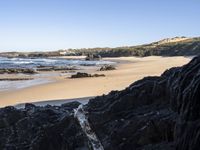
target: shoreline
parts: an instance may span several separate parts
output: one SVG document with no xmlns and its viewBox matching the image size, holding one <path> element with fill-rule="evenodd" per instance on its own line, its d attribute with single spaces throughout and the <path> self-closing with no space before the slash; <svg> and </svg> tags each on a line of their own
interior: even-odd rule
<svg viewBox="0 0 200 150">
<path fill-rule="evenodd" d="M 28 102 L 34 104 L 36 106 L 44 106 L 48 105 L 55 106 L 61 106 L 63 104 L 76 101 L 81 103 L 84 104 L 85 104 L 91 99 L 95 97 L 85 97 L 81 98 L 77 98 L 69 99 L 64 99 L 50 100 L 34 102 Z M 22 103 L 14 105 L 14 107 L 20 109 L 20 108 L 24 108 L 26 103 Z"/>
<path fill-rule="evenodd" d="M 1 91 L 0 94 L 1 99 L 0 100 L 0 107 L 2 107 L 10 105 L 14 105 L 22 103 L 32 103 L 46 101 L 48 105 L 48 101 L 60 100 L 77 99 L 85 97 L 90 97 L 99 96 L 104 94 L 108 94 L 111 90 L 121 90 L 125 88 L 134 82 L 146 76 L 155 76 L 159 75 L 164 71 L 169 68 L 177 66 L 181 66 L 185 64 L 191 60 L 191 58 L 184 57 L 180 56 L 176 57 L 169 57 L 152 56 L 148 57 L 141 58 L 137 57 L 126 57 L 106 58 L 103 60 L 108 60 L 116 62 L 116 70 L 106 71 L 97 71 L 96 66 L 88 70 L 78 70 L 78 71 L 90 73 L 105 74 L 105 77 L 91 78 L 84 78 L 70 79 L 65 76 L 59 76 L 61 75 L 51 77 L 54 81 L 54 82 L 31 86 L 23 89 L 19 89 L 11 91 Z"/>
</svg>

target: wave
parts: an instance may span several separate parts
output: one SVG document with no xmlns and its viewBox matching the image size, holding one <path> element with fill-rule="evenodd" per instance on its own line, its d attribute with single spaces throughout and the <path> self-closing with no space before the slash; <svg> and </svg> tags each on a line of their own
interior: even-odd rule
<svg viewBox="0 0 200 150">
<path fill-rule="evenodd" d="M 0 57 L 0 67 L 6 67 L 4 66 L 11 67 L 24 67 L 33 68 L 39 66 L 58 66 L 75 65 L 87 65 L 92 66 L 99 65 L 112 64 L 115 62 L 106 61 L 100 60 L 102 61 L 94 61 L 76 60 L 58 59 L 39 58 L 29 59 L 31 58 L 4 58 Z"/>
</svg>

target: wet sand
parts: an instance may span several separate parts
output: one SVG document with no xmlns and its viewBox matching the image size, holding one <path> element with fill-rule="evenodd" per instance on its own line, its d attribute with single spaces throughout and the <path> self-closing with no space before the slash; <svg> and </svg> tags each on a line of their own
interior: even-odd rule
<svg viewBox="0 0 200 150">
<path fill-rule="evenodd" d="M 105 74 L 105 77 L 89 78 L 84 78 L 72 79 L 65 77 L 67 76 L 62 76 L 52 77 L 53 82 L 40 85 L 36 85 L 28 88 L 5 91 L 0 92 L 0 107 L 11 105 L 15 105 L 20 103 L 33 102 L 47 101 L 45 104 L 48 104 L 48 101 L 62 99 L 60 100 L 67 99 L 71 99 L 98 96 L 98 95 L 107 94 L 113 90 L 121 90 L 131 84 L 135 81 L 141 79 L 146 76 L 153 76 L 160 75 L 164 71 L 169 68 L 177 66 L 181 66 L 189 62 L 192 59 L 188 57 L 166 57 L 153 56 L 149 57 L 142 58 L 132 57 L 108 58 L 104 59 L 117 62 L 116 70 L 108 71 L 97 71 L 98 68 L 93 67 L 92 69 L 86 70 L 84 72 L 94 73 L 101 74 Z"/>
</svg>

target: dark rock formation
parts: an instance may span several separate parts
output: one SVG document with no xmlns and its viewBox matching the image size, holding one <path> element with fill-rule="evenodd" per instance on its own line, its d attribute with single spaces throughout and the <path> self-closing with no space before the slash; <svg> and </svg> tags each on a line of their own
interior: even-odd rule
<svg viewBox="0 0 200 150">
<path fill-rule="evenodd" d="M 88 54 L 85 59 L 86 60 L 88 61 L 101 60 L 101 56 L 99 55 L 92 54 Z"/>
<path fill-rule="evenodd" d="M 0 81 L 16 81 L 29 80 L 33 80 L 35 78 L 24 78 L 18 77 L 20 78 L 15 78 L 11 77 L 13 78 L 0 78 Z"/>
<path fill-rule="evenodd" d="M 109 150 L 113 150 L 120 149 L 118 150 L 147 149 L 164 149 L 166 144 L 169 150 L 174 148 L 171 146 L 174 140 L 173 134 L 176 121 L 177 113 L 172 111 L 166 95 L 165 86 L 166 83 L 165 78 L 159 77 L 148 77 L 136 82 L 126 89 L 122 91 L 118 92 L 112 92 L 108 95 L 101 97 L 97 97 L 89 102 L 85 107 L 85 110 L 88 111 L 88 117 L 93 129 L 102 142 L 105 149 Z"/>
<path fill-rule="evenodd" d="M 73 66 L 38 66 L 37 69 L 37 71 L 67 71 L 65 70 L 69 71 L 68 70 L 70 71 L 77 70 L 79 69 Z"/>
<path fill-rule="evenodd" d="M 105 77 L 105 75 L 103 74 L 95 74 L 91 75 L 91 77 Z"/>
<path fill-rule="evenodd" d="M 72 75 L 71 74 L 71 78 L 81 78 L 94 77 L 105 77 L 105 75 L 103 74 L 93 74 L 93 75 L 86 73 L 77 72 L 76 74 Z"/>
<path fill-rule="evenodd" d="M 135 149 L 142 150 L 140 149 L 154 150 L 158 149 L 169 150 L 177 149 L 178 150 L 195 150 L 199 149 L 200 145 L 200 91 L 200 57 L 196 57 L 188 64 L 182 67 L 174 68 L 166 71 L 159 77 L 148 77 L 134 83 L 124 90 L 122 91 L 114 91 L 105 96 L 97 97 L 90 101 L 85 107 L 85 111 L 88 111 L 88 117 L 92 127 L 101 141 L 105 149 L 110 150 L 130 150 Z"/>
<path fill-rule="evenodd" d="M 103 71 L 116 70 L 116 68 L 114 66 L 110 65 L 106 65 L 102 66 L 99 70 L 99 71 Z"/>
<path fill-rule="evenodd" d="M 0 74 L 6 74 L 4 73 L 11 74 L 15 74 L 19 73 L 26 74 L 36 74 L 37 73 L 34 69 L 24 68 L 0 68 Z"/>
<path fill-rule="evenodd" d="M 41 107 L 37 107 L 32 104 L 26 104 L 25 109 L 18 110 L 13 107 L 6 107 L 0 110 L 0 149 L 3 150 L 29 150 L 27 149 L 34 150 L 63 150 L 84 149 L 88 149 L 88 144 L 85 136 L 80 128 L 80 127 L 73 115 L 73 108 L 77 108 L 80 103 L 75 102 L 64 105 L 60 107 L 51 106 Z"/>
<path fill-rule="evenodd" d="M 100 141 L 105 150 L 193 150 L 198 150 L 200 146 L 200 60 L 200 56 L 195 58 L 188 64 L 182 67 L 173 68 L 166 71 L 159 77 L 147 77 L 132 84 L 122 91 L 113 91 L 107 95 L 100 96 L 90 100 L 88 104 L 84 105 L 79 113 L 84 112 L 84 116 L 89 122 L 91 130 L 87 130 L 83 131 L 74 115 L 73 109 L 77 108 L 79 104 L 76 102 L 63 105 L 59 107 L 54 106 L 38 107 L 28 103 L 25 108 L 18 110 L 13 107 L 8 107 L 0 109 L 0 149 L 17 150 L 23 150 L 27 149 L 36 150 L 41 150 L 45 149 L 52 150 L 62 150 L 67 149 L 71 150 L 78 149 L 91 149 L 87 138 L 84 132 L 94 132 Z"/>
</svg>

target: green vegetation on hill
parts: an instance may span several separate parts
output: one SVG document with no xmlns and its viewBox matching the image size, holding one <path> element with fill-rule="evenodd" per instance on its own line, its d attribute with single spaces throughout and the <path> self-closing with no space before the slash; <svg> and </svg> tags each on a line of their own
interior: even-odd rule
<svg viewBox="0 0 200 150">
<path fill-rule="evenodd" d="M 108 48 L 102 48 L 82 49 L 74 49 L 69 51 L 71 51 L 73 55 L 80 55 L 93 54 L 100 55 L 103 57 L 111 57 L 130 56 L 138 56 L 142 57 L 154 55 L 159 56 L 189 56 L 196 55 L 200 54 L 200 38 L 191 38 L 181 41 L 175 42 L 171 42 L 161 43 L 157 42 L 149 44 L 137 46 L 128 47 Z"/>
<path fill-rule="evenodd" d="M 13 57 L 44 57 L 61 56 L 65 55 L 68 56 L 73 56 L 71 55 L 77 56 L 86 55 L 84 56 L 90 55 L 94 55 L 98 56 L 99 55 L 102 57 L 111 57 L 132 56 L 137 56 L 142 57 L 155 55 L 156 56 L 188 56 L 199 55 L 200 53 L 200 37 L 196 38 L 176 37 L 175 38 L 171 38 L 148 44 L 143 45 L 126 47 L 108 48 L 91 48 L 85 49 L 87 48 L 79 49 L 74 49 L 62 50 L 47 52 L 34 52 L 24 53 L 14 52 L 4 53 L 0 53 L 0 56 Z"/>
</svg>

